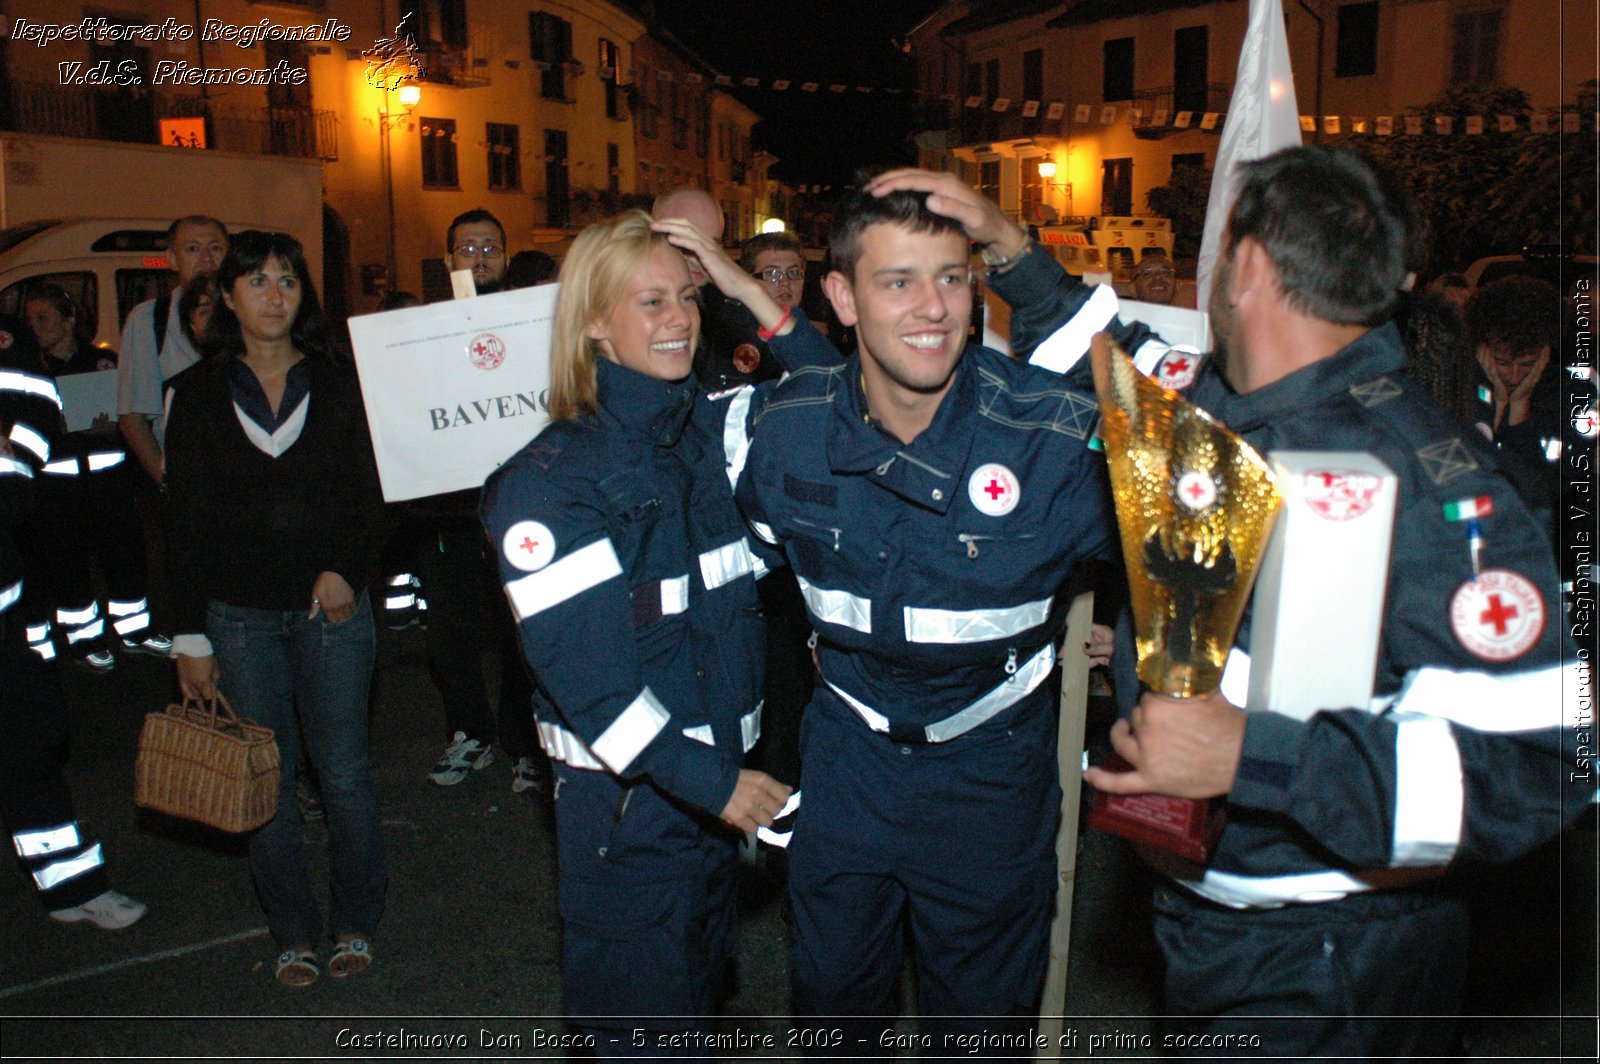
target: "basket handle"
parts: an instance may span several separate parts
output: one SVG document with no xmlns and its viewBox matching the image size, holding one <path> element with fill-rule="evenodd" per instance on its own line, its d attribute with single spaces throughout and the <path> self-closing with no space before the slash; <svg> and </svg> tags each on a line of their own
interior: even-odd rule
<svg viewBox="0 0 1600 1064">
<path fill-rule="evenodd" d="M 225 696 L 218 690 L 214 698 L 209 700 L 198 697 L 185 697 L 183 705 L 186 710 L 191 706 L 208 714 L 214 728 L 219 716 L 219 705 L 222 712 L 221 718 L 224 723 L 240 723 L 240 720 Z"/>
</svg>

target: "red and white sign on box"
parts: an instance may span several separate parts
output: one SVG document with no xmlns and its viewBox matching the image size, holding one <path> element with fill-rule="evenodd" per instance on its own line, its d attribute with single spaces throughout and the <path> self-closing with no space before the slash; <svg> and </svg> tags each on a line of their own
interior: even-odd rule
<svg viewBox="0 0 1600 1064">
<path fill-rule="evenodd" d="M 491 472 L 520 449 L 547 424 L 550 347 L 557 285 L 542 286 L 352 318 L 350 331 L 385 500 L 397 501 L 480 487 Z"/>
<path fill-rule="evenodd" d="M 1367 707 L 1371 699 L 1383 613 L 1398 485 L 1396 475 L 1373 455 L 1363 452 L 1281 452 L 1267 455 L 1284 494 L 1284 503 L 1267 548 L 1254 591 L 1247 709 L 1273 711 L 1303 719 L 1327 708 Z"/>
</svg>

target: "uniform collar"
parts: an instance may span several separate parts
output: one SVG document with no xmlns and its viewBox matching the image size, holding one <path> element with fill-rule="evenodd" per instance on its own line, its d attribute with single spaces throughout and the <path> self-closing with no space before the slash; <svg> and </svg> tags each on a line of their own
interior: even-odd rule
<svg viewBox="0 0 1600 1064">
<path fill-rule="evenodd" d="M 889 491 L 918 506 L 942 514 L 949 510 L 967 463 L 976 426 L 977 404 L 976 372 L 972 364 L 974 349 L 969 348 L 958 362 L 951 387 L 942 400 L 930 425 L 910 445 L 901 443 L 869 419 L 861 375 L 859 350 L 847 363 L 842 374 L 843 394 L 834 404 L 834 415 L 826 441 L 831 472 L 844 475 L 864 475 Z"/>
<path fill-rule="evenodd" d="M 1337 352 L 1264 387 L 1243 395 L 1230 393 L 1224 403 L 1211 412 L 1235 432 L 1244 433 L 1319 406 L 1336 396 L 1364 386 L 1376 386 L 1379 379 L 1401 371 L 1404 366 L 1403 350 L 1397 329 L 1391 322 L 1370 330 Z"/>
<path fill-rule="evenodd" d="M 599 412 L 601 420 L 617 424 L 629 433 L 658 446 L 671 446 L 678 440 L 693 408 L 697 387 L 693 375 L 678 382 L 663 381 L 638 372 L 601 357 L 595 362 Z"/>
</svg>

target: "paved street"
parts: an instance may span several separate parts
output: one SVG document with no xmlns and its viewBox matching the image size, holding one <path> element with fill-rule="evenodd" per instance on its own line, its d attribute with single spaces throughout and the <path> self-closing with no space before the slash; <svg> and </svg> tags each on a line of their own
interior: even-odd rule
<svg viewBox="0 0 1600 1064">
<path fill-rule="evenodd" d="M 530 1057 L 563 1055 L 547 1040 L 562 1035 L 551 819 L 541 796 L 511 794 L 505 757 L 458 786 L 440 789 L 424 777 L 443 745 L 437 701 L 426 676 L 420 633 L 383 634 L 373 731 L 391 866 L 389 902 L 370 970 L 345 983 L 325 978 L 306 990 L 286 990 L 271 977 L 273 949 L 252 893 L 240 841 L 137 811 L 132 803 L 132 761 L 143 714 L 164 704 L 170 692 L 170 667 L 148 659 L 124 660 L 109 677 L 71 671 L 63 677 L 76 711 L 72 781 L 86 828 L 104 840 L 115 885 L 152 907 L 142 923 L 118 933 L 45 920 L 20 870 L 0 877 L 0 904 L 7 933 L 0 970 L 0 1049 L 6 1056 L 157 1057 L 193 1055 Z M 1474 971 L 1475 1011 L 1496 1014 L 1469 1027 L 1474 1055 L 1537 1059 L 1565 1052 L 1593 1055 L 1595 1030 L 1595 830 L 1592 816 L 1551 851 L 1506 877 L 1482 877 L 1490 913 Z M 1080 871 L 1067 1025 L 1077 1038 L 1064 1055 L 1105 1057 L 1157 1055 L 1163 1031 L 1155 1020 L 1159 979 L 1142 879 L 1120 842 L 1091 834 Z M 742 980 L 725 1030 L 749 1041 L 771 1035 L 775 1046 L 728 1053 L 737 1057 L 790 1058 L 784 927 L 777 883 L 751 869 L 746 885 Z M 352 1036 L 403 1033 L 445 1040 L 402 1049 L 350 1048 Z M 308 824 L 320 875 L 324 827 Z"/>
</svg>

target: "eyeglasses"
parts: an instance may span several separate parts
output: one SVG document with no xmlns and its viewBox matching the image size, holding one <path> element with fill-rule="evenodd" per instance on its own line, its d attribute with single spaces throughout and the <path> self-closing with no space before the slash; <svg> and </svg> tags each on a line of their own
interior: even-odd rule
<svg viewBox="0 0 1600 1064">
<path fill-rule="evenodd" d="M 796 265 L 785 269 L 774 267 L 754 272 L 756 276 L 770 283 L 776 283 L 785 279 L 793 281 L 803 279 L 805 275 L 804 267 Z"/>
<path fill-rule="evenodd" d="M 500 244 L 491 243 L 478 244 L 470 242 L 454 246 L 452 252 L 470 258 L 482 257 L 488 260 L 500 258 L 506 250 Z"/>
<path fill-rule="evenodd" d="M 1167 268 L 1153 267 L 1151 268 L 1143 268 L 1136 270 L 1134 276 L 1137 278 L 1149 278 L 1162 277 L 1170 279 L 1175 277 L 1175 269 Z"/>
</svg>

